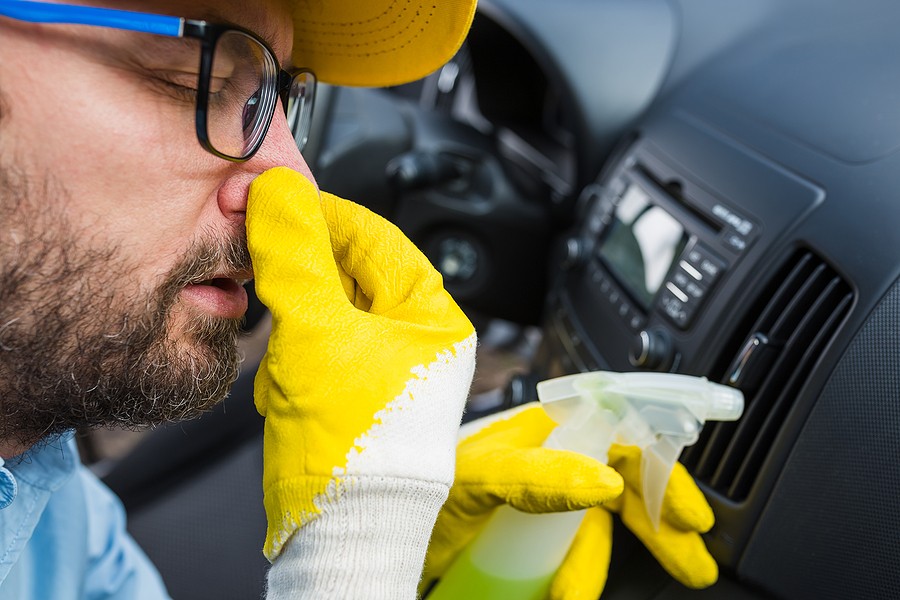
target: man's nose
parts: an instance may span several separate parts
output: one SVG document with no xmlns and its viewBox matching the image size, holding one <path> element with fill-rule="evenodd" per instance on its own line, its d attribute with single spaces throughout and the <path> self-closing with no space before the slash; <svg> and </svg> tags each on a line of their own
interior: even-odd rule
<svg viewBox="0 0 900 600">
<path fill-rule="evenodd" d="M 220 191 L 219 198 L 220 210 L 227 215 L 240 215 L 241 220 L 245 214 L 250 184 L 255 177 L 268 169 L 280 166 L 288 167 L 301 173 L 315 184 L 311 171 L 299 150 L 289 127 L 282 107 L 279 101 L 264 142 L 253 157 L 240 165 L 240 175 L 231 178 Z"/>
<path fill-rule="evenodd" d="M 289 126 L 279 99 L 271 124 L 264 141 L 258 152 L 247 162 L 247 166 L 260 173 L 270 168 L 278 166 L 285 166 L 301 172 L 312 180 L 312 176 L 309 168 L 299 150 Z"/>
</svg>

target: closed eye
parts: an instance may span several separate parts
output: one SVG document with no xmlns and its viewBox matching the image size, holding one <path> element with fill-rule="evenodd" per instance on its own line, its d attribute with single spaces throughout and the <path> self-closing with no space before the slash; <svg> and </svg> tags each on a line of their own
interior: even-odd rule
<svg viewBox="0 0 900 600">
<path fill-rule="evenodd" d="M 196 76 L 191 83 L 177 81 L 173 78 L 155 76 L 151 78 L 151 82 L 155 88 L 167 95 L 172 97 L 177 100 L 193 105 L 196 101 L 197 95 L 197 83 Z"/>
</svg>

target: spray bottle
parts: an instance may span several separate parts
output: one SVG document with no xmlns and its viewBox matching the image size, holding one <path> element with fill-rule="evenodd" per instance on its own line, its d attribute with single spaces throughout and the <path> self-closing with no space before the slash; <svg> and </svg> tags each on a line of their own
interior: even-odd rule
<svg viewBox="0 0 900 600">
<path fill-rule="evenodd" d="M 634 373 L 590 372 L 539 382 L 537 388 L 542 407 L 558 425 L 544 443 L 544 447 L 576 451 L 606 463 L 610 446 L 615 443 L 642 448 L 642 493 L 651 523 L 658 529 L 664 493 L 673 467 L 684 447 L 696 442 L 704 423 L 709 420 L 726 421 L 738 419 L 743 411 L 743 396 L 739 390 L 710 382 L 704 378 L 666 373 Z M 508 507 L 500 507 L 480 534 L 454 562 L 428 596 L 426 600 L 485 600 L 501 598 L 505 600 L 543 600 L 584 516 L 584 511 L 540 514 L 527 514 Z"/>
</svg>

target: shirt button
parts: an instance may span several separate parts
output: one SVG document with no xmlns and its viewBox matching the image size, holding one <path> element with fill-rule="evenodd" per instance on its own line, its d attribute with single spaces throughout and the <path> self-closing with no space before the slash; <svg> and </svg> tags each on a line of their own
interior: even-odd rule
<svg viewBox="0 0 900 600">
<path fill-rule="evenodd" d="M 15 478 L 9 470 L 2 466 L 4 463 L 2 458 L 0 458 L 0 510 L 4 509 L 12 503 L 17 494 L 17 484 Z"/>
</svg>

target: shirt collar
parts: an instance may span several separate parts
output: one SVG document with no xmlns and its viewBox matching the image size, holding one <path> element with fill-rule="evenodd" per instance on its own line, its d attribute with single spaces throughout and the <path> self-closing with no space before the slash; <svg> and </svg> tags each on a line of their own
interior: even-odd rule
<svg viewBox="0 0 900 600">
<path fill-rule="evenodd" d="M 78 457 L 74 439 L 74 432 L 70 431 L 46 438 L 22 454 L 4 461 L 0 458 L 0 502 L 7 505 L 16 497 L 17 481 L 52 492 L 60 488 L 73 474 L 78 464 Z"/>
</svg>

